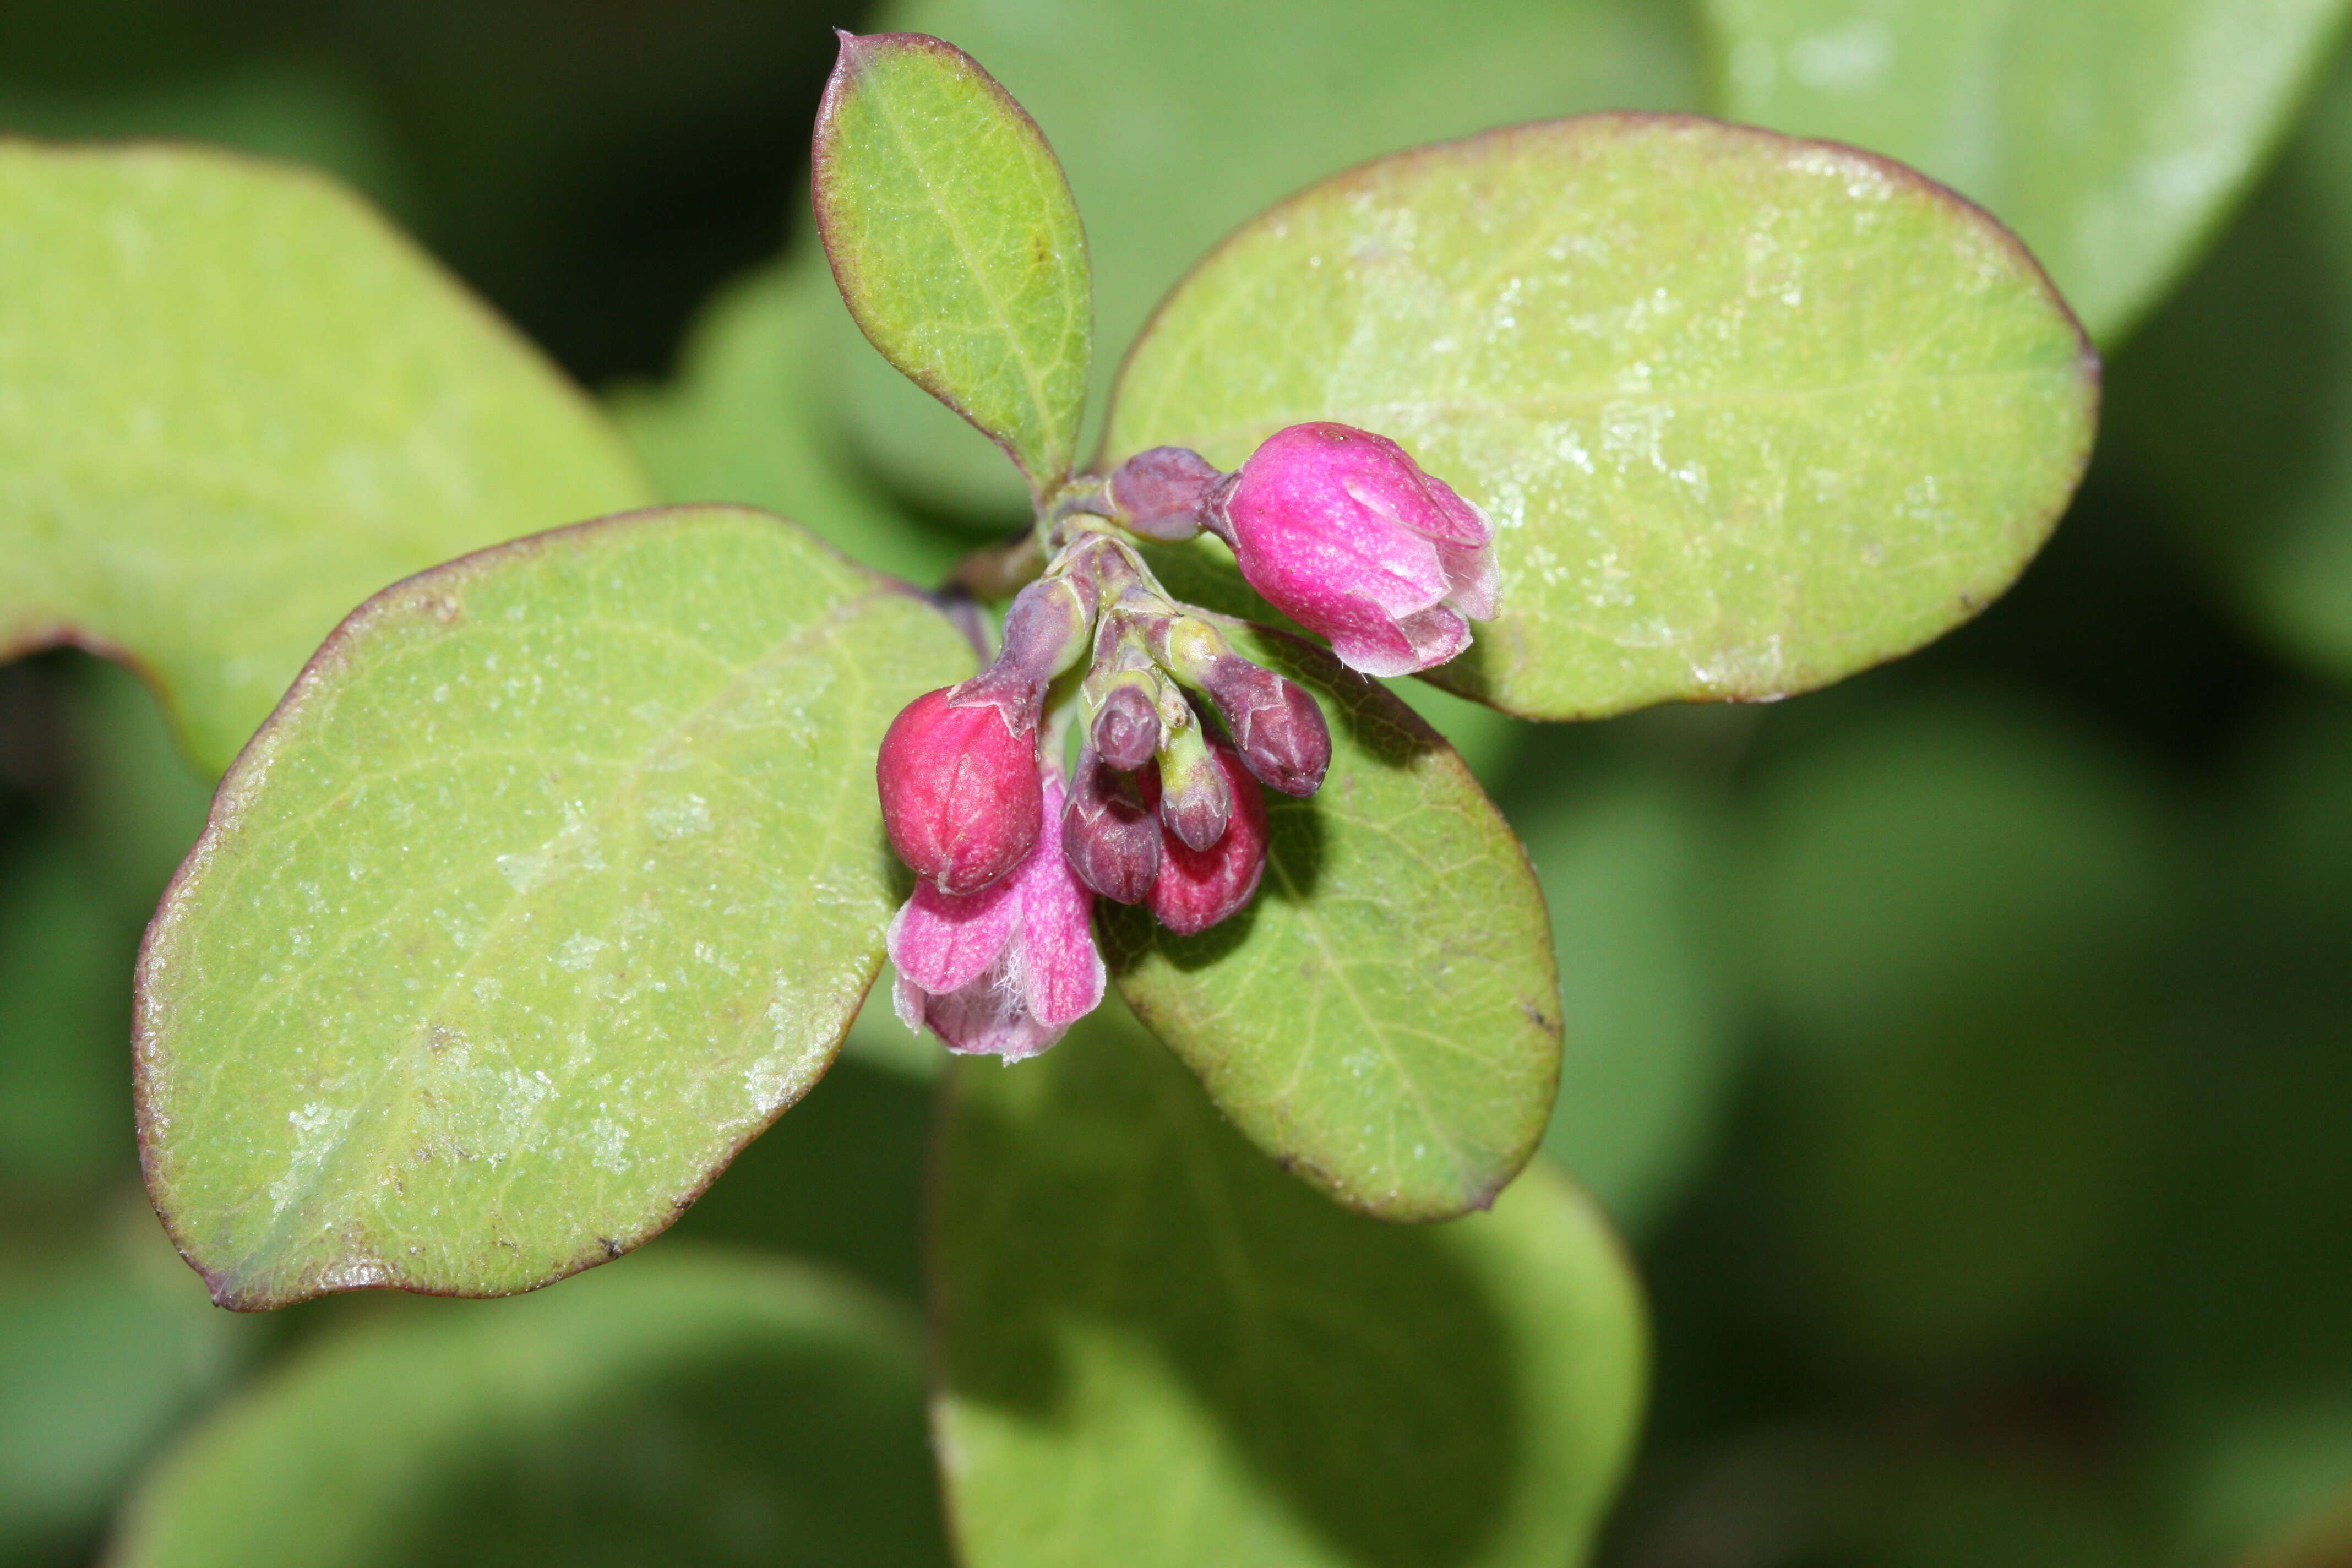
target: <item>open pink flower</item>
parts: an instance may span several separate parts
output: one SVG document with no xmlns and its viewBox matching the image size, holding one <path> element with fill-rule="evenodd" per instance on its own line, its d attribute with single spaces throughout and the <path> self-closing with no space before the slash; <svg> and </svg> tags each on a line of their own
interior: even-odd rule
<svg viewBox="0 0 2352 1568">
<path fill-rule="evenodd" d="M 1397 676 L 1429 668 L 1460 655 L 1472 640 L 1468 621 L 1493 617 L 1497 584 L 1490 524 L 1482 513 L 1442 481 L 1425 473 L 1400 446 L 1384 437 L 1334 422 L 1287 426 L 1265 441 L 1216 496 L 1210 522 L 1233 546 L 1241 572 L 1256 591 L 1285 614 L 1328 639 L 1342 663 L 1369 676 Z"/>
<path fill-rule="evenodd" d="M 895 1011 L 910 1028 L 929 1027 L 953 1052 L 998 1056 L 1009 1062 L 1037 1055 L 1059 1039 L 1069 1026 L 1101 1003 L 1107 974 L 1090 929 L 1092 895 L 1067 865 L 1061 838 L 1066 794 L 1057 770 L 1043 769 L 1041 821 L 1031 853 L 1009 876 L 979 892 L 958 897 L 921 879 L 889 927 L 887 948 L 898 972 Z"/>
</svg>

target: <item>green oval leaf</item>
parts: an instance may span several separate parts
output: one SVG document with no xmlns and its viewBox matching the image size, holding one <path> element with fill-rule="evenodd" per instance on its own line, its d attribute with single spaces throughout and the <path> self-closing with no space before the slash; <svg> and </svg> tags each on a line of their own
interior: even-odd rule
<svg viewBox="0 0 2352 1568">
<path fill-rule="evenodd" d="M 951 39 L 988 66 L 1055 139 L 1086 222 L 1100 342 L 1123 346 L 1190 265 L 1233 227 L 1297 188 L 1370 156 L 1515 121 L 1597 109 L 1701 109 L 1703 68 L 1692 19 L 1654 0 L 1482 0 L 1472 16 L 1417 0 L 1189 0 L 1182 5 L 1070 0 L 912 0 L 886 6 L 877 25 Z M 837 376 L 842 412 L 863 455 L 929 510 L 999 521 L 1027 510 L 996 452 L 875 361 L 850 331 L 835 330 L 848 357 Z M 1110 354 L 1091 377 L 1098 397 L 1109 394 Z"/>
<path fill-rule="evenodd" d="M 764 514 L 712 507 L 635 514 L 541 535 L 458 561 L 383 592 L 345 621 L 223 784 L 211 821 L 152 925 L 142 962 L 137 1064 L 150 1188 L 177 1242 L 226 1305 L 265 1307 L 331 1290 L 383 1285 L 474 1296 L 526 1289 L 624 1251 L 664 1227 L 728 1159 L 823 1074 L 874 975 L 898 887 L 874 798 L 872 760 L 883 729 L 905 700 L 970 671 L 970 648 L 926 603 Z"/>
<path fill-rule="evenodd" d="M 1181 1071 L 1132 1030 L 1095 1019 L 1019 1072 L 960 1063 L 940 1148 L 932 1252 L 938 1392 L 933 1411 L 953 1528 L 970 1568 L 1219 1563 L 1220 1568 L 1499 1568 L 1580 1563 L 1622 1471 L 1638 1423 L 1645 1360 L 1642 1310 L 1626 1261 L 1594 1209 L 1549 1170 L 1533 1168 L 1485 1214 L 1435 1227 L 1390 1226 L 1333 1207 L 1282 1174 L 1233 1132 Z"/>
<path fill-rule="evenodd" d="M 1912 164 L 1989 207 L 2030 244 L 2101 343 L 2115 344 L 2176 279 L 2268 155 L 2338 31 L 2344 0 L 2082 0 L 2023 7 L 2010 0 L 1706 0 L 1718 68 L 1717 102 L 1730 118 L 1863 146 Z"/>
<path fill-rule="evenodd" d="M 1236 628 L 1236 646 L 1314 692 L 1331 725 L 1334 756 L 1320 793 L 1307 801 L 1268 795 L 1272 842 L 1260 892 L 1247 910 L 1197 937 L 1177 938 L 1139 909 L 1105 905 L 1102 924 L 1114 980 L 1138 1014 L 1199 1076 L 1220 1110 L 1268 1153 L 1346 1205 L 1391 1219 L 1437 1220 L 1486 1205 L 1524 1165 L 1540 1138 L 1555 1096 L 1560 1057 L 1559 988 L 1542 898 L 1519 844 L 1457 755 L 1412 710 L 1298 638 Z"/>
<path fill-rule="evenodd" d="M 498 1304 L 423 1304 L 312 1343 L 267 1381 L 191 1433 L 132 1497 L 110 1561 L 130 1568 L 186 1568 L 297 1563 L 331 1568 L 437 1563 L 945 1564 L 947 1557 L 923 1433 L 914 1323 L 897 1305 L 803 1268 L 667 1249 L 555 1293 Z"/>
<path fill-rule="evenodd" d="M 1847 150 L 1694 119 L 1605 115 L 1530 125 L 1388 158 L 1311 188 L 1241 230 L 1172 293 L 1123 369 L 1108 441 L 1113 459 L 1157 443 L 1190 445 L 1228 468 L 1284 425 L 1332 418 L 1387 433 L 1487 511 L 1496 523 L 1503 607 L 1466 656 L 1432 674 L 1439 684 L 1529 718 L 1589 718 L 1667 700 L 1769 698 L 1814 688 L 1917 647 L 1966 619 L 2006 587 L 2045 538 L 2079 479 L 2095 419 L 2096 361 L 2030 257 L 1984 216 L 1897 166 Z"/>
<path fill-rule="evenodd" d="M 1066 476 L 1075 458 L 1092 352 L 1091 286 L 1083 226 L 1060 165 L 1035 123 L 974 60 L 938 39 L 910 33 L 861 37 L 841 33 L 841 53 L 816 121 L 814 195 L 820 231 L 844 299 L 860 326 L 884 357 L 1003 447 L 1041 494 Z"/>
<path fill-rule="evenodd" d="M 577 390 L 361 201 L 317 174 L 187 148 L 65 149 L 0 145 L 0 651 L 70 639 L 124 654 L 156 681 L 194 757 L 216 773 L 250 734 L 340 616 L 385 583 L 511 536 L 645 503 L 651 498 L 625 447 Z"/>
</svg>

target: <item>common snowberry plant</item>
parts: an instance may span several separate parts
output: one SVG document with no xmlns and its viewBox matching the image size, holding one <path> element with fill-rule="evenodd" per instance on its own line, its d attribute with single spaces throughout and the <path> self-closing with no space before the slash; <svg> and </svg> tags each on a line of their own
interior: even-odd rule
<svg viewBox="0 0 2352 1568">
<path fill-rule="evenodd" d="M 898 1017 L 982 1063 L 949 1074 L 930 1196 L 936 1430 L 955 1532 L 974 1562 L 1087 1561 L 1072 1509 L 1138 1520 L 1190 1498 L 1170 1561 L 1253 1562 L 1299 1528 L 1389 1560 L 1563 1562 L 1591 1532 L 1638 1414 L 1641 1342 L 1632 1289 L 1597 1218 L 1555 1174 L 1526 1168 L 1554 1099 L 1563 1020 L 1542 900 L 1517 839 L 1450 747 L 1375 678 L 1415 677 L 1528 720 L 1577 721 L 1671 700 L 1767 700 L 1818 686 L 1931 640 L 1997 596 L 2041 544 L 2079 479 L 2095 418 L 2097 361 L 2033 259 L 1982 212 L 1880 157 L 1691 117 L 1602 115 L 1523 125 L 1390 156 L 1308 188 L 1234 233 L 1171 292 L 1125 358 L 1091 459 L 1081 449 L 1093 348 L 1086 235 L 1045 137 L 975 62 L 933 37 L 845 37 L 815 133 L 814 203 L 839 292 L 876 350 L 997 442 L 1028 482 L 1034 524 L 929 593 L 866 570 L 785 520 L 730 505 L 656 506 L 604 422 L 359 206 L 314 180 L 190 152 L 0 149 L 11 210 L 37 215 L 0 253 L 26 310 L 80 323 L 64 359 L 30 335 L 0 338 L 5 387 L 44 386 L 52 443 L 20 442 L 0 523 L 12 560 L 0 613 L 16 641 L 74 637 L 141 663 L 199 760 L 235 763 L 150 931 L 138 982 L 140 1131 L 155 1206 L 223 1305 L 258 1309 L 362 1286 L 484 1297 L 541 1287 L 646 1242 L 825 1073 L 888 952 Z M 1117 994 L 1165 1047 L 1072 1027 Z"/>
</svg>

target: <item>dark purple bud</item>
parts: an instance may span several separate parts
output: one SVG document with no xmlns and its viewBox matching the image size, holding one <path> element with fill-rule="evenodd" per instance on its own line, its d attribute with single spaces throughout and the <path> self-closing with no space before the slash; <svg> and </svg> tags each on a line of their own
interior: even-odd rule
<svg viewBox="0 0 2352 1568">
<path fill-rule="evenodd" d="M 1161 731 L 1158 710 L 1148 687 L 1148 678 L 1139 674 L 1115 684 L 1104 697 L 1090 729 L 1093 748 L 1108 765 L 1122 772 L 1131 773 L 1148 764 L 1160 745 Z"/>
<path fill-rule="evenodd" d="M 1075 875 L 1097 893 L 1119 903 L 1139 903 L 1148 895 L 1160 866 L 1162 828 L 1151 807 L 1145 804 L 1137 782 L 1088 752 L 1082 752 L 1073 781 L 1063 830 L 1062 847 Z"/>
<path fill-rule="evenodd" d="M 1202 528 L 1208 493 L 1224 476 L 1197 453 L 1180 447 L 1158 447 L 1129 458 L 1111 477 L 1104 492 L 1118 522 L 1134 532 L 1151 539 L 1173 542 L 1192 538 Z"/>
<path fill-rule="evenodd" d="M 1244 763 L 1259 783 L 1286 795 L 1303 797 L 1317 793 L 1329 764 L 1333 750 L 1327 722 L 1315 700 L 1300 687 L 1274 672 L 1233 654 L 1213 660 L 1202 682 L 1227 726 Z"/>
<path fill-rule="evenodd" d="M 1179 841 L 1194 850 L 1207 850 L 1224 836 L 1233 808 L 1232 792 L 1224 771 L 1197 722 L 1166 731 L 1158 762 L 1160 790 L 1158 809 L 1161 820 Z"/>
<path fill-rule="evenodd" d="M 1180 935 L 1194 934 L 1222 921 L 1246 905 L 1256 891 L 1265 864 L 1270 835 L 1269 818 L 1263 795 L 1245 772 L 1232 747 L 1219 738 L 1211 754 L 1230 783 L 1234 804 L 1228 830 L 1212 846 L 1197 850 L 1171 837 L 1163 842 L 1160 871 L 1150 891 L 1149 909 L 1160 924 Z M 1145 795 L 1150 795 L 1150 774 L 1145 775 Z"/>
</svg>

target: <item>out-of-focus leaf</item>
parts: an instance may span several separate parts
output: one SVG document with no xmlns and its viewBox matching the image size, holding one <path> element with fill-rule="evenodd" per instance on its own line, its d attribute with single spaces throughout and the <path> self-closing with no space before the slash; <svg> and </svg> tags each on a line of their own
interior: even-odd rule
<svg viewBox="0 0 2352 1568">
<path fill-rule="evenodd" d="M 2220 576 L 2245 618 L 2273 642 L 2319 672 L 2352 679 L 2352 298 L 2343 281 L 2352 271 L 2352 56 L 2327 79 L 2271 180 L 2176 300 L 2154 318 L 2116 370 L 2112 426 L 2115 455 Z"/>
<path fill-rule="evenodd" d="M 1008 1072 L 964 1063 L 955 1072 L 931 1232 L 941 1384 L 933 1411 L 955 1534 L 971 1568 L 1093 1564 L 1447 1565 L 1580 1563 L 1614 1489 L 1637 1423 L 1644 1354 L 1641 1309 L 1625 1261 L 1593 1208 L 1540 1165 L 1500 1195 L 1492 1212 L 1436 1227 L 1392 1226 L 1336 1208 L 1282 1174 L 1225 1126 L 1189 1078 L 1129 1027 L 1091 1019 L 1036 1064 Z"/>
<path fill-rule="evenodd" d="M 50 837 L 0 857 L 0 1178 L 53 1179 L 82 1176 L 129 1152 L 123 1118 L 129 945 L 100 881 L 63 842 Z"/>
<path fill-rule="evenodd" d="M 1540 894 L 1516 837 L 1450 747 L 1385 691 L 1296 637 L 1237 628 L 1236 647 L 1313 692 L 1331 726 L 1334 756 L 1318 795 L 1304 800 L 1268 795 L 1271 842 L 1261 889 L 1246 910 L 1195 937 L 1175 937 L 1139 908 L 1106 906 L 1100 919 L 1115 983 L 1138 1013 L 1200 1077 L 1218 1108 L 1270 1155 L 1348 1206 L 1391 1219 L 1443 1219 L 1486 1205 L 1532 1154 L 1554 1100 L 1560 1038 L 1557 985 Z"/>
<path fill-rule="evenodd" d="M 919 1219 L 920 1188 L 934 1120 L 931 1085 L 882 1067 L 855 1047 L 856 1035 L 871 1018 L 920 1047 L 929 1060 L 944 1062 L 946 1052 L 928 1035 L 919 1042 L 891 1016 L 887 968 L 842 1055 L 793 1112 L 748 1147 L 677 1225 L 674 1238 L 723 1239 L 777 1250 L 846 1270 L 866 1283 L 892 1291 L 911 1304 L 920 1298 Z"/>
<path fill-rule="evenodd" d="M 111 1560 L 130 1568 L 300 1563 L 328 1568 L 433 1563 L 583 1563 L 945 1564 L 936 1495 L 924 1448 L 915 1326 L 901 1308 L 814 1272 L 687 1250 L 646 1258 L 523 1301 L 416 1306 L 317 1343 L 189 1436 L 131 1498 Z"/>
<path fill-rule="evenodd" d="M 1706 1153 L 1736 1065 L 1738 1021 L 1716 926 L 1723 835 L 1707 804 L 1668 775 L 1625 773 L 1565 790 L 1514 818 L 1543 886 L 1561 980 L 1563 1043 L 1560 1091 L 1542 1148 L 1586 1184 L 1621 1225 L 1639 1234 L 1673 1205 Z"/>
<path fill-rule="evenodd" d="M 1528 727 L 1523 721 L 1415 679 L 1383 680 L 1382 685 L 1445 738 L 1481 783 L 1490 787 L 1507 775 L 1526 738 Z"/>
<path fill-rule="evenodd" d="M 1767 778 L 1745 918 L 1760 998 L 1790 1052 L 1772 1147 L 1789 1182 L 1797 1249 L 1818 1282 L 1807 1307 L 1839 1322 L 1841 1348 L 1917 1365 L 1963 1361 L 2049 1327 L 2087 1305 L 2125 1258 L 2151 1207 L 2148 1142 L 2155 1103 L 2149 988 L 2175 910 L 2173 851 L 2152 793 L 2128 765 L 2059 729 L 2000 709 L 1919 703 L 1789 757 Z"/>
<path fill-rule="evenodd" d="M 106 660 L 89 659 L 75 674 L 77 698 L 70 733 L 76 786 L 68 808 L 73 830 L 111 901 L 142 924 L 205 824 L 213 793 L 210 785 L 177 751 L 153 696 L 128 669 Z"/>
<path fill-rule="evenodd" d="M 969 672 L 972 655 L 945 616 L 776 519 L 745 510 L 701 508 L 643 513 L 552 532 L 463 559 L 378 595 L 339 630 L 224 784 L 212 820 L 150 930 L 136 1046 L 150 1186 L 177 1240 L 225 1304 L 257 1308 L 357 1286 L 488 1295 L 528 1289 L 623 1252 L 664 1227 L 730 1157 L 823 1075 L 881 958 L 883 928 L 902 894 L 873 794 L 872 759 L 885 726 L 910 697 Z"/>
<path fill-rule="evenodd" d="M 2309 1519 L 2304 1520 L 2276 1538 L 2263 1542 L 2238 1560 L 2233 1568 L 2339 1568 L 2352 1558 L 2352 1485 L 2346 1485 Z"/>
<path fill-rule="evenodd" d="M 904 374 L 1001 444 L 1040 493 L 1052 490 L 1076 458 L 1093 342 L 1091 281 L 1084 228 L 1062 169 L 1034 121 L 971 57 L 937 38 L 915 34 L 841 35 L 841 54 L 817 119 L 814 195 L 821 236 L 845 303 L 877 349 Z"/>
<path fill-rule="evenodd" d="M 2299 1412 L 2319 1403 L 2352 1414 L 2352 1249 L 2337 1245 L 2352 1224 L 2352 1062 L 2345 1026 L 2352 1006 L 2352 846 L 2344 805 L 2352 795 L 2352 706 L 2339 699 L 2286 707 L 2249 733 L 2237 787 L 2221 795 L 2206 835 L 2208 891 L 2163 993 L 2175 1129 L 2155 1198 L 2164 1216 L 2163 1236 L 2131 1284 L 2134 1309 L 2117 1329 L 2137 1352 L 2138 1376 L 2178 1428 L 2197 1433 L 2214 1425 L 2213 1410 L 2250 1405 Z"/>
<path fill-rule="evenodd" d="M 914 1031 L 896 1016 L 893 1000 L 896 969 L 887 962 L 844 1043 L 844 1053 L 877 1069 L 917 1083 L 934 1084 L 946 1071 L 949 1057 L 939 1040 L 928 1031 Z"/>
<path fill-rule="evenodd" d="M 729 287 L 705 309 L 690 335 L 677 378 L 663 388 L 625 390 L 609 400 L 614 417 L 651 473 L 662 499 L 674 503 L 719 502 L 754 505 L 785 515 L 867 565 L 928 586 L 941 581 L 965 544 L 911 516 L 856 473 L 833 431 L 839 417 L 837 390 L 820 384 L 819 334 L 840 309 L 833 280 L 811 251 L 798 263 L 764 269 Z"/>
<path fill-rule="evenodd" d="M 18 82 L 0 89 L 0 123 L 9 133 L 55 139 L 176 139 L 218 143 L 236 150 L 318 167 L 356 186 L 407 221 L 417 206 L 415 175 L 380 108 L 361 81 L 317 63 L 264 62 L 142 89 L 101 91 L 43 91 Z"/>
<path fill-rule="evenodd" d="M 2352 1389 L 2309 1387 L 2218 1413 L 2209 1405 L 2197 1411 L 2197 1449 L 2175 1491 L 2174 1531 L 2185 1561 L 2231 1563 L 2235 1568 L 2340 1568 L 2352 1548 Z"/>
<path fill-rule="evenodd" d="M 174 1419 L 221 1382 L 236 1358 L 243 1323 L 211 1308 L 198 1284 L 179 1267 L 142 1206 L 134 1233 L 104 1237 L 72 1254 L 48 1257 L 0 1256 L 0 1559 L 14 1556 L 10 1549 L 69 1536 L 94 1524 Z"/>
<path fill-rule="evenodd" d="M 1598 116 L 1520 128 L 1400 155 L 1322 183 L 1233 236 L 1171 294 L 1122 370 L 1107 441 L 1111 459 L 1161 443 L 1189 446 L 1230 468 L 1277 427 L 1331 418 L 1386 432 L 1493 517 L 1502 573 L 1499 616 L 1433 682 L 1528 718 L 1586 718 L 1675 699 L 1759 699 L 1808 689 L 1910 650 L 1966 619 L 2006 587 L 2046 537 L 2079 479 L 2095 419 L 2096 360 L 2031 258 L 1995 224 L 1907 171 L 1857 153 L 1696 119 Z"/>
<path fill-rule="evenodd" d="M 215 153 L 159 147 L 79 150 L 0 146 L 0 648 L 75 638 L 121 650 L 157 681 L 193 756 L 211 769 L 224 767 L 343 612 L 385 583 L 499 540 L 641 503 L 648 493 L 620 440 L 558 374 L 369 209 L 317 175 Z"/>
<path fill-rule="evenodd" d="M 1100 402 L 1119 352 L 1187 268 L 1234 226 L 1289 193 L 1369 157 L 1510 122 L 1595 109 L 1701 108 L 1696 28 L 1681 5 L 1638 0 L 1484 0 L 1473 15 L 1410 0 L 1192 0 L 1183 5 L 1056 0 L 1009 6 L 988 0 L 913 0 L 887 7 L 878 24 L 947 37 L 987 65 L 1055 140 L 1085 218 L 1095 268 L 1100 342 L 1094 392 Z M 1021 504 L 994 454 L 880 367 L 849 357 L 844 379 L 858 443 L 878 467 L 938 507 L 997 516 Z"/>
<path fill-rule="evenodd" d="M 1817 1415 L 1802 1422 L 1738 1433 L 1704 1460 L 1676 1466 L 1681 1496 L 1666 1498 L 1658 1522 L 1621 1528 L 1625 1561 L 1853 1564 L 1866 1568 L 2139 1568 L 2154 1559 L 2144 1533 L 2109 1489 L 2050 1458 L 2047 1449 L 2003 1452 L 1997 1441 L 1940 1442 L 1907 1432 L 1896 1442 L 1865 1421 L 1840 1427 Z"/>
<path fill-rule="evenodd" d="M 2118 342 L 2187 265 L 2269 153 L 2337 33 L 2344 0 L 2079 0 L 2024 6 L 2009 0 L 1706 0 L 1717 69 L 1717 102 L 1728 118 L 1852 143 L 1906 162 L 1982 205 L 2020 233 L 2100 342 Z"/>
</svg>

